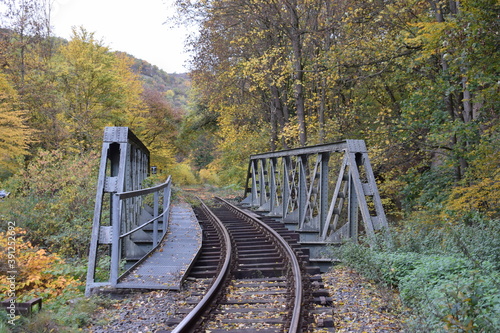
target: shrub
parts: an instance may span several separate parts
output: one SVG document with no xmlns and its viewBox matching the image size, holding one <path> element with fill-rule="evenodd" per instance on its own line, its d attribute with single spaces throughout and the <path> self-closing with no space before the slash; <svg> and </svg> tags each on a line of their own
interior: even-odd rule
<svg viewBox="0 0 500 333">
<path fill-rule="evenodd" d="M 29 231 L 27 237 L 33 244 L 64 256 L 81 258 L 86 256 L 90 240 L 90 233 L 94 207 L 95 187 L 97 177 L 98 155 L 92 152 L 75 155 L 67 155 L 62 151 L 40 151 L 36 159 L 32 160 L 27 169 L 12 177 L 5 185 L 12 193 L 3 203 L 1 209 L 6 218 Z"/>
<path fill-rule="evenodd" d="M 380 271 L 380 267 L 376 264 L 376 260 L 374 256 L 374 252 L 368 247 L 350 242 L 349 242 L 340 247 L 338 252 L 341 259 L 347 264 L 354 269 L 362 274 L 369 279 L 374 280 L 378 282 L 382 282 L 382 275 Z"/>
<path fill-rule="evenodd" d="M 0 276 L 0 294 L 7 295 L 11 294 L 7 271 L 16 271 L 15 280 L 15 296 L 20 301 L 26 301 L 36 297 L 42 297 L 45 301 L 50 300 L 69 292 L 74 291 L 79 294 L 78 287 L 82 286 L 82 282 L 78 281 L 73 275 L 60 270 L 59 265 L 64 265 L 64 262 L 58 255 L 49 253 L 44 250 L 32 245 L 29 241 L 25 240 L 26 231 L 19 228 L 16 228 L 0 233 L 0 262 L 5 263 L 9 263 L 9 266 L 2 266 L 2 270 Z M 7 248 L 15 248 L 14 256 L 10 258 Z M 15 261 L 7 261 L 12 258 Z M 11 262 L 14 267 L 10 266 Z"/>
<path fill-rule="evenodd" d="M 414 309 L 420 316 L 425 323 L 435 331 L 441 331 L 443 327 L 454 332 L 497 332 L 500 328 L 500 303 L 499 274 L 486 267 L 481 270 L 472 269 L 472 264 L 463 259 L 450 257 L 428 257 L 410 274 L 400 281 L 399 288 L 403 302 Z"/>
<path fill-rule="evenodd" d="M 466 223 L 458 224 L 436 225 L 421 224 L 417 221 L 407 222 L 404 227 L 393 233 L 393 240 L 399 252 L 412 252 L 429 255 L 431 254 L 463 256 L 477 263 L 488 261 L 500 270 L 500 227 L 500 221 L 485 219 L 478 215 L 470 215 L 471 220 Z"/>
<path fill-rule="evenodd" d="M 179 163 L 172 167 L 173 168 L 168 169 L 168 173 L 172 176 L 172 180 L 174 184 L 181 185 L 190 185 L 197 184 L 197 180 L 189 164 L 185 163 Z"/>
<path fill-rule="evenodd" d="M 220 181 L 219 177 L 214 169 L 210 168 L 203 168 L 205 169 L 200 169 L 199 174 L 200 182 L 204 184 L 207 184 L 216 185 L 220 183 Z"/>
<path fill-rule="evenodd" d="M 360 244 L 348 243 L 342 246 L 338 252 L 344 262 L 370 279 L 398 287 L 403 303 L 414 310 L 417 316 L 413 324 L 415 331 L 426 331 L 439 332 L 443 331 L 464 332 L 500 332 L 500 288 L 499 257 L 500 237 L 498 221 L 489 221 L 478 219 L 471 225 L 449 225 L 439 228 L 431 228 L 427 225 L 409 225 L 393 235 L 397 250 L 392 250 L 380 245 L 370 248 Z"/>
</svg>

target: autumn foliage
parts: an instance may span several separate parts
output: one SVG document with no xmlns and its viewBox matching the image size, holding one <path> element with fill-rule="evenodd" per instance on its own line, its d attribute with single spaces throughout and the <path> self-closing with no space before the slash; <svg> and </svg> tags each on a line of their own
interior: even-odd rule
<svg viewBox="0 0 500 333">
<path fill-rule="evenodd" d="M 19 301 L 26 301 L 36 297 L 42 297 L 46 300 L 52 299 L 71 289 L 75 289 L 83 284 L 82 282 L 69 275 L 61 274 L 58 266 L 64 263 L 63 259 L 58 255 L 32 245 L 26 238 L 27 231 L 20 228 L 15 228 L 15 244 L 9 244 L 9 238 L 7 232 L 0 232 L 0 262 L 2 263 L 0 275 L 0 292 L 3 296 L 8 294 L 11 283 L 7 280 L 9 271 L 15 271 L 15 294 Z M 8 259 L 8 247 L 15 247 L 15 268 L 7 267 Z"/>
<path fill-rule="evenodd" d="M 2 203 L 2 211 L 12 220 L 29 231 L 28 238 L 36 245 L 68 257 L 77 258 L 86 257 L 90 239 L 90 233 L 94 206 L 95 186 L 98 162 L 98 155 L 94 152 L 83 153 L 78 155 L 70 155 L 61 150 L 51 151 L 40 150 L 36 155 L 36 159 L 24 170 L 9 179 L 8 187 L 17 188 L 6 201 Z"/>
<path fill-rule="evenodd" d="M 475 329 L 491 309 L 498 309 L 497 298 L 491 298 L 483 291 L 498 284 L 498 277 L 484 263 L 479 266 L 477 257 L 487 263 L 497 262 L 500 195 L 500 101 L 499 96 L 500 54 L 499 50 L 500 8 L 499 0 L 366 0 L 246 0 L 174 1 L 182 22 L 200 28 L 188 41 L 192 52 L 190 102 L 180 103 L 176 89 L 159 89 L 151 66 L 112 50 L 83 27 L 76 27 L 69 42 L 53 37 L 45 1 L 9 1 L 2 8 L 0 38 L 0 185 L 12 194 L 0 204 L 1 214 L 23 228 L 26 284 L 20 289 L 44 294 L 53 288 L 55 294 L 75 281 L 48 272 L 61 263 L 59 256 L 85 259 L 92 216 L 96 166 L 104 126 L 128 126 L 151 150 L 153 163 L 163 174 L 172 174 L 175 183 L 211 182 L 223 186 L 244 184 L 249 154 L 350 139 L 366 139 L 376 178 L 402 254 L 399 258 L 390 251 L 375 254 L 356 249 L 358 263 L 368 258 L 366 272 L 375 271 L 368 259 L 376 257 L 382 278 L 406 282 L 400 285 L 410 300 L 426 301 L 417 289 L 421 280 L 440 288 L 427 290 L 446 300 L 436 326 L 465 331 Z M 437 282 L 440 269 L 434 262 L 450 267 L 451 287 Z M 452 271 L 462 260 L 471 280 Z M 413 265 L 416 253 L 424 259 L 416 269 Z M 472 303 L 476 296 L 486 303 Z M 456 292 L 456 285 L 468 292 Z M 414 301 L 415 309 L 424 304 Z M 164 72 L 162 82 L 170 78 Z"/>
<path fill-rule="evenodd" d="M 21 165 L 16 158 L 28 154 L 28 145 L 32 140 L 33 130 L 28 127 L 25 123 L 26 117 L 26 110 L 23 110 L 16 91 L 8 80 L 5 74 L 0 72 L 0 160 L 0 166 L 7 171 L 12 172 Z"/>
<path fill-rule="evenodd" d="M 177 0 L 179 15 L 184 21 L 198 23 L 201 31 L 190 40 L 196 56 L 192 58 L 193 82 L 203 107 L 197 113 L 208 120 L 210 116 L 217 117 L 218 160 L 211 166 L 219 169 L 220 176 L 232 174 L 234 179 L 244 178 L 244 171 L 235 172 L 234 162 L 243 165 L 248 153 L 336 141 L 347 138 L 366 140 L 372 154 L 377 176 L 386 183 L 381 186 L 388 201 L 397 213 L 403 207 L 409 207 L 408 214 L 422 202 L 425 209 L 452 210 L 461 215 L 469 208 L 477 209 L 479 202 L 470 206 L 458 204 L 471 199 L 467 196 L 487 184 L 496 184 L 495 175 L 499 153 L 498 125 L 499 121 L 498 79 L 500 59 L 498 55 L 499 5 L 497 0 L 434 1 L 383 1 L 317 0 L 275 1 L 220 0 L 196 2 Z M 481 212 L 498 216 L 493 208 L 499 195 L 495 186 L 489 186 L 481 200 L 494 200 L 487 204 L 481 204 Z M 437 186 L 421 191 L 418 184 L 445 174 L 451 176 Z M 413 203 L 400 195 L 411 191 Z M 427 198 L 440 193 L 440 201 Z"/>
</svg>

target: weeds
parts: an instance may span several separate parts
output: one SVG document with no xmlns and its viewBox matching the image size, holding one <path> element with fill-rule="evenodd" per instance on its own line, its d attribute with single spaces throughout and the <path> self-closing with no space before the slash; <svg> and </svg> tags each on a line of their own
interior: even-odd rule
<svg viewBox="0 0 500 333">
<path fill-rule="evenodd" d="M 478 219 L 474 224 L 448 225 L 431 228 L 426 225 L 410 225 L 394 234 L 396 249 L 389 249 L 379 242 L 378 246 L 370 248 L 361 244 L 346 243 L 339 249 L 339 254 L 343 261 L 370 279 L 399 288 L 402 302 L 414 310 L 415 316 L 409 328 L 411 332 L 500 332 L 500 262 L 499 258 L 500 242 L 500 221 L 488 221 Z"/>
</svg>

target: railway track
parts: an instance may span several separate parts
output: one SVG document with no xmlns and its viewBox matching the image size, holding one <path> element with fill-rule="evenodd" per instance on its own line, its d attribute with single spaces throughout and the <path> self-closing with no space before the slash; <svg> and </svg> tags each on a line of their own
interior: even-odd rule
<svg viewBox="0 0 500 333">
<path fill-rule="evenodd" d="M 297 235 L 273 220 L 262 221 L 222 199 L 217 198 L 216 204 L 209 208 L 205 203 L 195 210 L 203 229 L 203 244 L 202 251 L 190 274 L 190 279 L 200 281 L 202 287 L 198 295 L 186 302 L 185 308 L 179 311 L 173 319 L 168 322 L 164 332 L 261 332 L 334 332 L 333 324 L 327 316 L 331 313 L 329 295 L 322 290 L 319 268 L 309 266 L 307 253 L 299 246 Z"/>
</svg>

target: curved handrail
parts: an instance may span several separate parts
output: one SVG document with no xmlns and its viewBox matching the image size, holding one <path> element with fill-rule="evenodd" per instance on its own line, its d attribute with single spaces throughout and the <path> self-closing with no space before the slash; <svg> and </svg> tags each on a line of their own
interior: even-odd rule
<svg viewBox="0 0 500 333">
<path fill-rule="evenodd" d="M 168 176 L 167 180 L 163 183 L 159 185 L 144 189 L 137 190 L 124 192 L 116 193 L 116 196 L 121 200 L 149 194 L 157 192 L 171 185 L 171 176 Z M 164 207 L 162 213 L 156 216 L 139 226 L 125 233 L 120 235 L 119 238 L 121 239 L 137 231 L 163 217 L 168 211 L 168 207 Z"/>
<path fill-rule="evenodd" d="M 110 279 L 112 284 L 116 285 L 120 281 L 136 267 L 151 253 L 160 245 L 162 239 L 167 235 L 166 230 L 168 219 L 168 215 L 170 211 L 170 196 L 171 176 L 169 176 L 165 182 L 159 185 L 144 189 L 115 193 L 113 197 L 113 205 L 114 207 L 112 212 L 116 225 L 113 232 L 113 243 L 115 247 L 111 260 L 111 271 L 114 275 Z M 154 223 L 151 249 L 137 261 L 124 272 L 119 275 L 119 263 L 121 260 L 121 255 L 119 242 L 123 242 L 125 237 L 130 235 L 142 229 L 152 223 Z M 146 195 L 154 193 L 154 216 L 148 221 L 139 226 L 120 234 L 120 230 L 122 229 L 121 202 L 125 200 Z M 159 192 L 163 191 L 163 202 L 162 213 L 158 215 L 159 203 Z M 159 235 L 158 222 L 162 218 L 164 223 L 162 235 Z"/>
<path fill-rule="evenodd" d="M 197 322 L 199 317 L 217 296 L 220 289 L 223 285 L 230 269 L 232 247 L 229 233 L 223 224 L 200 199 L 204 211 L 211 220 L 217 224 L 223 235 L 225 247 L 225 258 L 221 270 L 210 288 L 200 302 L 196 306 L 174 329 L 171 333 L 177 333 L 192 332 L 192 329 Z"/>
<path fill-rule="evenodd" d="M 272 228 L 256 218 L 246 213 L 242 210 L 223 199 L 216 197 L 216 199 L 222 202 L 227 207 L 234 212 L 244 216 L 246 218 L 260 225 L 269 231 L 281 244 L 289 257 L 292 264 L 292 270 L 294 278 L 295 294 L 291 323 L 288 332 L 291 333 L 295 333 L 300 332 L 301 309 L 303 294 L 303 288 L 301 274 L 300 265 L 293 249 L 284 238 Z"/>
<path fill-rule="evenodd" d="M 168 176 L 167 180 L 162 184 L 152 187 L 144 189 L 137 190 L 124 192 L 116 193 L 116 194 L 119 198 L 120 199 L 125 199 L 157 192 L 171 184 L 171 176 Z"/>
</svg>

